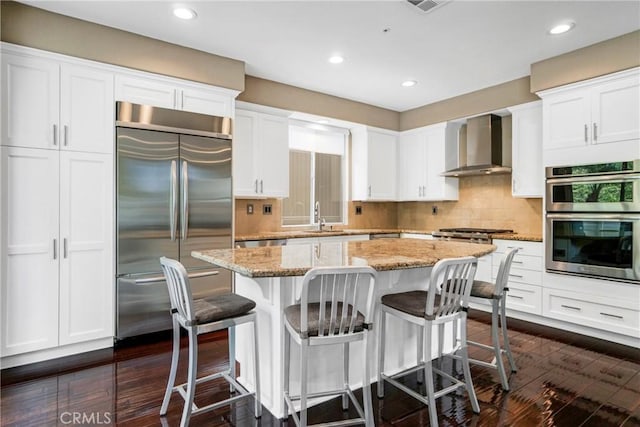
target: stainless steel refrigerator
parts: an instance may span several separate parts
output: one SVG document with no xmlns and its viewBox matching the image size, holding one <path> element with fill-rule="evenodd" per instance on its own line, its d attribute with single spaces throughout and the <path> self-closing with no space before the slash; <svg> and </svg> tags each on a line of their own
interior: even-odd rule
<svg viewBox="0 0 640 427">
<path fill-rule="evenodd" d="M 232 248 L 231 119 L 128 103 L 118 101 L 116 128 L 117 247 L 116 270 L 117 308 L 116 340 L 172 328 L 168 292 L 159 261 L 160 256 L 181 260 L 188 272 L 195 299 L 231 291 L 231 275 L 227 270 L 215 268 L 190 256 L 191 251 L 198 249 Z"/>
</svg>

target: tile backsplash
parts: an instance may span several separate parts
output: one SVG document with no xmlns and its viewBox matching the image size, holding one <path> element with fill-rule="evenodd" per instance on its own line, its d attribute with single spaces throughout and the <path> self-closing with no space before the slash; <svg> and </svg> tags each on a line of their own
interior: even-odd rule
<svg viewBox="0 0 640 427">
<path fill-rule="evenodd" d="M 511 174 L 464 177 L 459 179 L 459 201 L 417 202 L 348 202 L 348 228 L 369 228 L 431 230 L 448 227 L 508 228 L 523 234 L 542 235 L 542 199 L 513 198 L 511 194 Z M 235 231 L 237 235 L 276 231 L 282 231 L 281 218 L 282 201 L 278 199 L 236 199 Z M 272 205 L 271 215 L 263 215 L 263 205 Z M 247 214 L 247 204 L 253 204 L 253 214 Z M 356 206 L 361 206 L 361 215 L 356 215 Z M 432 215 L 432 209 L 437 205 L 437 215 Z"/>
</svg>

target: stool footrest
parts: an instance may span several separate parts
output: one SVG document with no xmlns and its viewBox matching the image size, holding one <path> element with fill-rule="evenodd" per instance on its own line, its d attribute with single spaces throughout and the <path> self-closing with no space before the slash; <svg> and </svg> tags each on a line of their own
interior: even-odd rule
<svg viewBox="0 0 640 427">
<path fill-rule="evenodd" d="M 309 425 L 306 427 L 333 427 L 365 424 L 365 418 L 364 411 L 350 388 L 344 388 L 346 389 L 341 389 L 312 393 L 308 393 L 307 398 L 309 399 L 342 395 L 346 394 L 349 398 L 360 418 L 355 418 L 344 420 L 318 424 Z M 300 400 L 300 395 L 290 395 L 286 392 L 284 396 L 288 407 L 291 411 L 296 425 L 300 426 L 300 421 L 295 410 L 294 401 Z"/>
</svg>

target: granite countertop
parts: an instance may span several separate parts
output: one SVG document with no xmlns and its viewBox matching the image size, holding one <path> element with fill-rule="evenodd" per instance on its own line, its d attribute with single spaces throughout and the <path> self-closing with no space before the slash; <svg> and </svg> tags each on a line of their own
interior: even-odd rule
<svg viewBox="0 0 640 427">
<path fill-rule="evenodd" d="M 379 271 L 426 267 L 434 266 L 439 259 L 466 256 L 480 257 L 496 250 L 494 245 L 461 242 L 390 238 L 370 241 L 338 242 L 326 242 L 285 246 L 207 250 L 191 252 L 194 257 L 249 277 L 269 277 L 302 276 L 312 267 L 321 266 L 370 266 Z"/>
<path fill-rule="evenodd" d="M 542 242 L 542 236 L 540 235 L 528 234 L 511 233 L 507 234 L 492 234 L 491 237 L 492 239 L 511 240 L 523 241 Z"/>
<path fill-rule="evenodd" d="M 320 232 L 313 230 L 296 230 L 272 232 L 262 232 L 253 234 L 239 235 L 235 235 L 235 241 L 268 240 L 298 238 L 323 237 L 333 236 L 352 235 L 379 234 L 392 234 L 404 232 L 402 230 L 392 229 L 337 229 L 335 230 L 324 230 Z"/>
</svg>

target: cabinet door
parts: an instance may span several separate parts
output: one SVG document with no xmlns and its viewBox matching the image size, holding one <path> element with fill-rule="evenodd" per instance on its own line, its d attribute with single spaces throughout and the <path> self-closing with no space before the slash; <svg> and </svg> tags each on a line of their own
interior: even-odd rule
<svg viewBox="0 0 640 427">
<path fill-rule="evenodd" d="M 458 194 L 458 178 L 447 178 L 440 175 L 446 170 L 447 161 L 446 130 L 445 126 L 438 126 L 437 128 L 431 129 L 426 133 L 426 146 L 425 157 L 426 161 L 424 167 L 426 170 L 426 184 L 425 199 L 430 200 L 457 200 Z"/>
<path fill-rule="evenodd" d="M 289 162 L 288 119 L 285 117 L 266 115 L 261 114 L 259 121 L 259 128 L 258 138 L 260 158 L 256 159 L 258 161 L 257 168 L 259 172 L 259 192 L 261 196 L 270 197 L 289 197 Z"/>
<path fill-rule="evenodd" d="M 398 200 L 419 200 L 424 198 L 426 190 L 426 172 L 425 168 L 426 156 L 426 135 L 422 132 L 407 134 L 401 136 L 398 142 L 398 161 L 397 165 L 398 181 Z"/>
<path fill-rule="evenodd" d="M 235 115 L 233 137 L 232 158 L 233 190 L 234 196 L 254 197 L 258 195 L 258 184 L 256 176 L 255 168 L 259 160 L 259 156 L 256 152 L 254 144 L 257 136 L 258 114 L 249 111 L 237 110 Z"/>
<path fill-rule="evenodd" d="M 0 175 L 1 201 L 0 262 L 1 310 L 1 336 L 0 354 L 6 356 L 58 346 L 58 267 L 59 249 L 58 226 L 59 213 L 58 194 L 59 151 L 8 147 L 0 147 L 1 160 Z"/>
<path fill-rule="evenodd" d="M 125 101 L 145 105 L 150 105 L 165 108 L 174 109 L 177 107 L 176 96 L 176 90 L 174 86 L 160 81 L 146 78 L 138 78 L 118 75 L 115 79 L 115 92 L 117 101 Z"/>
<path fill-rule="evenodd" d="M 180 99 L 180 107 L 182 110 L 222 117 L 232 117 L 232 104 L 230 95 L 223 95 L 214 91 L 203 89 L 197 89 L 185 88 L 181 90 Z"/>
<path fill-rule="evenodd" d="M 2 67 L 1 74 L 2 84 L 1 88 L 2 110 L 2 145 L 38 148 L 57 148 L 59 133 L 58 127 L 59 117 L 59 67 L 55 62 L 37 58 L 25 57 L 2 53 L 1 58 Z"/>
<path fill-rule="evenodd" d="M 61 71 L 61 148 L 67 150 L 106 153 L 112 153 L 114 142 L 114 115 L 115 107 L 114 100 L 113 77 L 111 73 L 87 67 L 71 65 L 63 65 Z"/>
<path fill-rule="evenodd" d="M 544 136 L 544 149 L 559 149 L 585 146 L 590 139 L 591 108 L 588 90 L 582 89 L 552 96 L 543 100 L 543 116 L 544 124 L 543 128 Z"/>
<path fill-rule="evenodd" d="M 114 308 L 113 237 L 113 183 L 114 179 L 112 156 L 105 154 L 62 152 L 60 162 L 60 230 L 61 246 L 60 269 L 60 345 L 113 336 Z"/>
<path fill-rule="evenodd" d="M 513 167 L 512 178 L 512 196 L 517 197 L 543 197 L 544 183 L 544 175 L 542 163 L 542 107 L 539 102 L 530 107 L 514 110 L 512 116 L 512 127 L 513 131 L 512 138 L 512 163 Z"/>
<path fill-rule="evenodd" d="M 395 170 L 396 158 L 396 137 L 393 135 L 368 130 L 368 184 L 369 182 L 368 195 L 370 200 L 394 200 L 396 196 L 396 174 Z"/>
<path fill-rule="evenodd" d="M 592 92 L 592 143 L 605 143 L 637 139 L 640 139 L 640 81 L 637 76 L 607 83 L 597 87 Z"/>
</svg>

